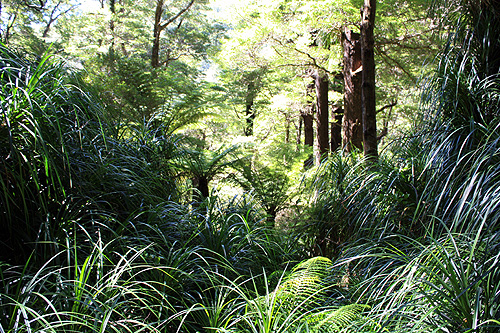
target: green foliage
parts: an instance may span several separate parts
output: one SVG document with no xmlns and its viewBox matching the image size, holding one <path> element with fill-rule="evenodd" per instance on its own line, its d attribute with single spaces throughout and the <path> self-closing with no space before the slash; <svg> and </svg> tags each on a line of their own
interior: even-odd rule
<svg viewBox="0 0 500 333">
<path fill-rule="evenodd" d="M 210 195 L 210 189 L 209 184 L 213 179 L 213 178 L 221 173 L 226 169 L 236 164 L 239 158 L 235 152 L 238 148 L 238 146 L 232 146 L 228 148 L 221 146 L 220 148 L 214 151 L 197 149 L 184 149 L 176 158 L 173 162 L 176 168 L 180 170 L 182 177 L 190 177 L 194 187 L 197 191 L 196 195 L 199 195 L 198 199 L 203 200 Z"/>
<path fill-rule="evenodd" d="M 172 63 L 169 67 L 154 69 L 150 67 L 148 59 L 140 55 L 126 56 L 121 56 L 116 52 L 99 54 L 87 67 L 87 75 L 86 79 L 89 83 L 94 82 L 99 82 L 96 89 L 103 100 L 108 106 L 109 118 L 117 122 L 140 122 L 156 120 L 158 122 L 163 122 L 168 131 L 173 132 L 184 126 L 191 124 L 210 114 L 205 105 L 205 86 L 196 81 L 200 73 L 184 63 L 178 62 Z"/>
<path fill-rule="evenodd" d="M 299 81 L 281 77 L 294 71 L 268 71 L 271 58 L 262 54 L 291 50 L 298 55 L 296 64 L 309 64 L 315 59 L 324 66 L 334 58 L 334 33 L 317 27 L 319 11 L 327 19 L 325 8 L 345 7 L 345 11 L 357 17 L 357 3 L 270 1 L 270 13 L 260 13 L 251 5 L 251 23 L 273 18 L 272 25 L 244 28 L 258 37 L 247 43 L 237 77 L 225 77 L 236 103 L 243 104 L 254 98 L 260 112 L 267 105 L 286 119 L 263 125 L 259 120 L 277 118 L 269 112 L 259 113 L 255 138 L 265 138 L 263 143 L 247 145 L 252 152 L 252 163 L 244 164 L 235 177 L 247 194 L 228 198 L 210 191 L 207 183 L 242 161 L 234 146 L 219 145 L 201 129 L 200 142 L 182 139 L 176 131 L 208 114 L 208 107 L 216 104 L 224 111 L 238 104 L 221 107 L 220 100 L 210 100 L 221 88 L 203 83 L 197 65 L 204 59 L 216 30 L 193 29 L 206 18 L 191 16 L 161 36 L 171 41 L 186 41 L 185 45 L 170 45 L 161 52 L 184 52 L 186 46 L 195 53 L 181 61 L 172 59 L 165 68 L 151 69 L 145 52 L 149 32 L 140 23 L 133 35 L 138 38 L 129 44 L 127 13 L 151 13 L 143 1 L 134 3 L 122 2 L 112 18 L 100 17 L 102 32 L 87 32 L 99 54 L 86 60 L 89 69 L 85 77 L 105 101 L 106 107 L 90 93 L 91 89 L 64 64 L 52 61 L 48 56 L 26 56 L 0 46 L 1 113 L 0 130 L 0 254 L 0 332 L 108 332 L 205 332 L 497 332 L 500 326 L 499 186 L 498 85 L 498 12 L 486 2 L 457 2 L 462 14 L 423 102 L 428 112 L 418 129 L 388 145 L 378 164 L 367 170 L 358 155 L 333 154 L 323 164 L 305 173 L 297 203 L 298 216 L 289 215 L 291 193 L 300 179 L 304 152 L 288 142 L 278 145 L 302 104 L 295 92 Z M 392 59 L 388 45 L 399 38 L 407 10 L 420 17 L 424 4 L 398 6 L 396 18 L 381 18 L 381 50 Z M 422 58 L 407 51 L 429 36 L 418 35 L 426 21 L 407 21 L 403 27 L 414 33 L 419 42 L 402 47 L 401 57 Z M 187 203 L 183 189 L 194 178 L 204 181 L 203 200 Z M 284 224 L 266 225 L 279 210 L 283 211 Z M 288 24 L 269 35 L 275 22 Z M 282 56 L 278 66 L 289 65 Z M 393 4 L 384 2 L 382 8 L 391 9 Z M 285 233 L 293 226 L 295 233 Z"/>
<path fill-rule="evenodd" d="M 355 304 L 343 306 L 334 306 L 326 296 L 331 287 L 329 277 L 332 262 L 329 259 L 319 257 L 310 259 L 297 265 L 288 273 L 274 272 L 278 277 L 277 284 L 274 290 L 270 290 L 271 281 L 267 279 L 266 273 L 248 280 L 232 281 L 216 273 L 211 279 L 213 285 L 205 290 L 200 295 L 200 302 L 190 309 L 190 314 L 204 324 L 204 328 L 210 331 L 225 332 L 320 332 L 334 330 L 339 332 L 343 330 L 349 331 L 355 319 L 357 323 L 363 318 L 362 313 L 368 306 Z M 264 284 L 263 295 L 259 290 L 257 280 L 263 280 Z M 214 300 L 209 303 L 208 299 Z"/>
<path fill-rule="evenodd" d="M 332 263 L 329 259 L 319 257 L 309 259 L 299 264 L 287 275 L 281 277 L 274 291 L 266 290 L 266 294 L 255 299 L 247 300 L 246 312 L 243 318 L 244 324 L 249 326 L 245 330 L 253 332 L 299 332 L 305 330 L 313 332 L 320 332 L 331 329 L 341 330 L 349 326 L 352 319 L 356 318 L 368 307 L 355 304 L 339 307 L 335 307 L 328 303 L 327 293 L 330 287 L 329 272 Z"/>
<path fill-rule="evenodd" d="M 168 266 L 169 261 L 156 249 L 138 246 L 120 254 L 115 252 L 118 240 L 105 244 L 97 237 L 91 248 L 91 254 L 82 257 L 76 244 L 50 259 L 38 271 L 32 272 L 27 264 L 23 271 L 13 267 L 3 267 L 1 273 L 3 277 L 0 295 L 2 316 L 0 327 L 7 332 L 46 331 L 57 332 L 80 331 L 106 332 L 159 331 L 171 325 L 180 325 L 180 316 L 174 309 L 175 297 L 181 296 L 181 286 L 187 287 L 192 279 L 188 271 L 200 263 L 196 258 L 194 249 L 187 250 L 180 261 L 185 266 Z M 61 259 L 67 263 L 61 267 L 57 262 Z"/>
<path fill-rule="evenodd" d="M 500 43 L 499 42 L 500 24 L 497 10 L 485 4 L 471 1 L 465 1 L 457 4 L 461 10 L 454 14 L 448 16 L 448 20 L 454 21 L 453 29 L 439 60 L 438 70 L 427 91 L 434 93 L 423 96 L 433 117 L 451 125 L 455 129 L 464 127 L 465 135 L 469 132 L 473 131 L 480 135 L 484 127 L 491 129 L 497 125 L 499 102 L 498 88 L 499 60 Z"/>
<path fill-rule="evenodd" d="M 498 167 L 498 126 L 496 98 L 498 67 L 495 73 L 486 74 L 485 59 L 494 64 L 496 57 L 486 48 L 479 47 L 476 38 L 486 41 L 489 34 L 494 35 L 494 24 L 489 24 L 490 31 L 483 36 L 479 28 L 463 35 L 459 32 L 453 35 L 452 52 L 446 52 L 439 72 L 426 94 L 431 119 L 419 124 L 420 128 L 390 147 L 391 159 L 383 158 L 377 167 L 369 170 L 360 169 L 356 162 L 342 156 L 330 159 L 321 174 L 312 184 L 313 198 L 317 199 L 308 214 L 318 222 L 312 230 L 322 227 L 327 231 L 312 233 L 316 242 L 339 237 L 342 252 L 338 251 L 334 274 L 342 283 L 341 293 L 356 303 L 371 304 L 369 327 L 379 331 L 402 332 L 496 332 L 498 328 L 498 291 L 500 286 L 498 272 Z M 472 21 L 491 15 L 483 8 Z M 490 43 L 491 51 L 495 49 L 495 43 Z M 488 84 L 480 84 L 486 76 Z"/>
<path fill-rule="evenodd" d="M 238 185 L 242 187 L 245 192 L 249 193 L 257 200 L 258 200 L 265 210 L 268 216 L 268 222 L 269 226 L 273 227 L 277 213 L 286 207 L 289 201 L 289 191 L 291 186 L 291 182 L 285 171 L 278 168 L 268 167 L 264 165 L 260 165 L 256 162 L 250 164 L 247 160 L 243 160 L 237 167 L 239 174 L 232 174 L 231 180 Z"/>
<path fill-rule="evenodd" d="M 2 228 L 4 232 L 4 254 L 13 252 L 15 256 L 28 257 L 31 251 L 36 245 L 35 241 L 49 240 L 53 230 L 48 230 L 48 225 L 66 210 L 71 193 L 77 190 L 78 185 L 75 178 L 77 167 L 73 158 L 74 154 L 93 140 L 102 141 L 107 130 L 101 122 L 100 113 L 98 104 L 75 84 L 79 83 L 77 78 L 68 73 L 62 64 L 52 64 L 46 55 L 42 58 L 25 58 L 21 55 L 1 46 L 0 75 L 2 82 L 1 102 L 2 116 L 2 165 L 1 169 L 2 207 Z"/>
</svg>

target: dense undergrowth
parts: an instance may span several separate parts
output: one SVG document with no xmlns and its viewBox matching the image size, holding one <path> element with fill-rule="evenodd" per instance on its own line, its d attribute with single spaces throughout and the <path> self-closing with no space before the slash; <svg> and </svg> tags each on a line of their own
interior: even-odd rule
<svg viewBox="0 0 500 333">
<path fill-rule="evenodd" d="M 242 169 L 238 179 L 251 193 L 227 199 L 214 192 L 206 198 L 183 185 L 192 177 L 211 179 L 220 162 L 224 167 L 233 164 L 223 159 L 233 148 L 205 159 L 182 138 L 155 121 L 142 124 L 116 124 L 106 119 L 103 107 L 77 75 L 53 58 L 35 58 L 0 47 L 1 112 L 0 301 L 0 332 L 497 332 L 500 328 L 500 160 L 498 64 L 487 65 L 474 54 L 493 60 L 498 42 L 493 25 L 482 26 L 447 47 L 436 76 L 427 89 L 424 108 L 426 115 L 419 127 L 388 147 L 377 166 L 367 169 L 359 155 L 334 154 L 321 165 L 305 174 L 292 206 L 275 226 L 273 216 L 285 206 L 283 192 L 266 190 L 279 171 Z M 490 36 L 495 43 L 486 43 L 476 36 Z M 193 164 L 197 172 L 186 172 Z"/>
</svg>

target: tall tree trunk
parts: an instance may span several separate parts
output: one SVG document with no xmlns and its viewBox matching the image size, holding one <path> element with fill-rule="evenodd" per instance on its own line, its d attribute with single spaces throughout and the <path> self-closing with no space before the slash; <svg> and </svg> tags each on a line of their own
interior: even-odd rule
<svg viewBox="0 0 500 333">
<path fill-rule="evenodd" d="M 332 114 L 333 120 L 334 120 L 331 124 L 331 132 L 330 149 L 332 153 L 336 151 L 341 145 L 341 139 L 342 141 L 341 135 L 343 112 L 342 108 L 338 107 L 334 107 Z"/>
<path fill-rule="evenodd" d="M 304 144 L 312 147 L 314 143 L 313 119 L 313 115 L 309 113 L 302 113 L 302 117 L 304 126 Z"/>
<path fill-rule="evenodd" d="M 254 132 L 253 130 L 254 126 L 254 121 L 256 116 L 253 108 L 254 104 L 255 92 L 255 84 L 252 79 L 247 86 L 247 92 L 245 102 L 245 116 L 246 122 L 244 132 L 245 136 L 252 136 Z"/>
<path fill-rule="evenodd" d="M 286 114 L 285 115 L 285 142 L 286 144 L 290 143 L 290 120 Z"/>
<path fill-rule="evenodd" d="M 307 87 L 306 95 L 308 100 L 308 104 L 305 109 L 301 113 L 301 117 L 303 121 L 304 129 L 304 145 L 312 147 L 314 146 L 314 131 L 313 127 L 314 119 L 313 117 L 315 105 L 312 95 L 315 87 L 314 83 L 310 83 Z M 314 161 L 313 154 L 304 161 L 304 167 L 309 168 L 313 165 Z"/>
<path fill-rule="evenodd" d="M 375 84 L 374 38 L 374 27 L 376 7 L 376 0 L 364 0 L 364 4 L 362 13 L 361 28 L 361 35 L 362 65 L 363 69 L 362 74 L 362 99 L 363 121 L 363 135 L 364 155 L 369 164 L 378 161 L 377 137 L 376 126 L 376 107 Z"/>
<path fill-rule="evenodd" d="M 359 41 L 360 35 L 345 28 L 342 36 L 343 52 L 344 50 L 343 59 L 344 93 L 344 114 L 342 128 L 343 126 L 343 146 L 346 151 L 350 153 L 354 149 L 362 150 L 363 144 L 362 111 L 361 90 L 362 92 L 362 73 L 361 46 Z"/>
<path fill-rule="evenodd" d="M 112 59 L 114 59 L 114 49 L 116 36 L 115 35 L 115 18 L 116 10 L 115 1 L 117 0 L 110 0 L 109 3 L 110 10 L 111 14 L 111 18 L 109 24 L 112 39 L 110 47 L 110 52 L 113 56 Z"/>
<path fill-rule="evenodd" d="M 157 0 L 156 5 L 154 25 L 153 40 L 152 52 L 151 59 L 151 64 L 154 69 L 160 67 L 159 57 L 160 43 L 160 34 L 163 29 L 161 23 L 161 17 L 162 19 L 164 0 Z"/>
<path fill-rule="evenodd" d="M 313 116 L 309 111 L 310 110 L 306 110 L 306 111 L 301 113 L 301 117 L 303 122 L 304 128 L 304 145 L 313 147 L 314 143 L 314 136 L 313 125 L 314 121 Z M 308 168 L 312 166 L 314 162 L 313 160 L 313 156 L 311 154 L 304 162 L 304 168 Z"/>
<path fill-rule="evenodd" d="M 297 151 L 299 150 L 299 146 L 301 143 L 301 137 L 302 133 L 303 121 L 302 114 L 300 118 L 299 116 L 299 123 L 297 129 L 296 143 L 297 145 Z"/>
<path fill-rule="evenodd" d="M 316 93 L 316 102 L 317 140 L 316 164 L 320 164 L 323 158 L 324 158 L 328 155 L 329 147 L 329 120 L 328 93 L 328 87 L 329 83 L 327 74 L 318 71 L 314 74 Z"/>
<path fill-rule="evenodd" d="M 151 60 L 151 64 L 154 69 L 160 67 L 159 53 L 160 51 L 160 36 L 162 31 L 169 25 L 186 12 L 191 8 L 195 1 L 196 0 L 191 0 L 181 9 L 174 15 L 164 22 L 162 22 L 164 0 L 156 0 L 156 4 L 154 24 L 153 38 L 153 42 Z"/>
</svg>

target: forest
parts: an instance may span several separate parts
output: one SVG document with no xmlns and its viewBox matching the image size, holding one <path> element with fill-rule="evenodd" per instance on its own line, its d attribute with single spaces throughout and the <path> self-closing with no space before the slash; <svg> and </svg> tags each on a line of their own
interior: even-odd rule
<svg viewBox="0 0 500 333">
<path fill-rule="evenodd" d="M 0 333 L 98 332 L 233 333 L 337 332 L 500 333 L 500 0 L 0 0 Z"/>
</svg>

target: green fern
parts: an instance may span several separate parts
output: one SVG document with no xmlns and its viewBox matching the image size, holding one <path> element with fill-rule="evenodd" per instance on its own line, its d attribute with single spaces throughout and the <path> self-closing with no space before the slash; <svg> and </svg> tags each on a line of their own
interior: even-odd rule
<svg viewBox="0 0 500 333">
<path fill-rule="evenodd" d="M 246 312 L 245 322 L 249 324 L 254 332 L 285 332 L 289 331 L 328 332 L 339 332 L 351 326 L 356 322 L 365 322 L 360 314 L 370 306 L 354 304 L 339 307 L 332 303 L 328 296 L 333 286 L 331 278 L 332 261 L 324 257 L 315 257 L 302 262 L 293 268 L 289 275 L 283 276 L 275 290 L 248 302 Z"/>
<path fill-rule="evenodd" d="M 338 308 L 326 310 L 312 314 L 306 318 L 306 324 L 309 328 L 309 332 L 347 332 L 354 331 L 353 323 L 362 322 L 366 321 L 361 316 L 362 312 L 370 308 L 368 305 L 358 304 L 349 304 Z M 357 326 L 355 332 L 361 332 Z M 370 332 L 371 331 L 361 330 L 364 332 Z"/>
</svg>

